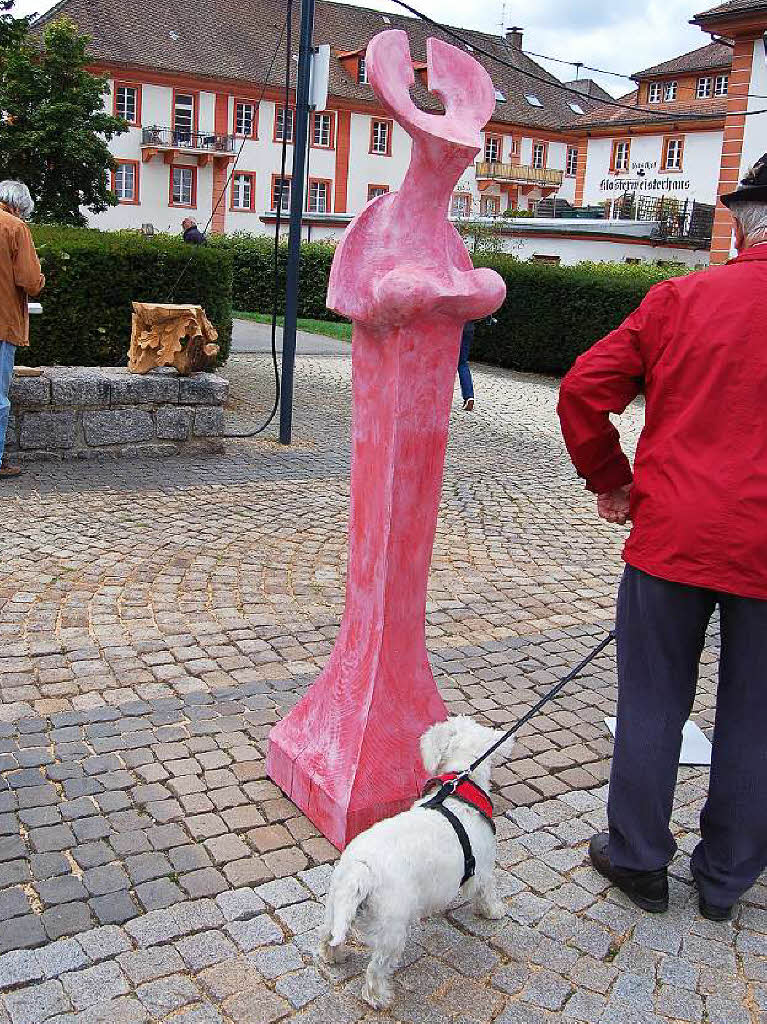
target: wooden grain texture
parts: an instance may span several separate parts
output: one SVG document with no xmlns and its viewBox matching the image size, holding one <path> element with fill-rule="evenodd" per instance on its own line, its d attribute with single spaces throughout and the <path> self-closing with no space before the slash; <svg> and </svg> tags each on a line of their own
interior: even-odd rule
<svg viewBox="0 0 767 1024">
<path fill-rule="evenodd" d="M 435 39 L 428 43 L 429 84 L 446 106 L 444 117 L 417 110 L 408 92 L 414 78 L 406 34 L 389 30 L 373 38 L 367 52 L 369 80 L 383 104 L 413 139 L 411 162 L 401 190 L 373 200 L 351 224 L 337 250 L 329 281 L 328 306 L 353 320 L 353 440 L 346 605 L 339 635 L 327 666 L 300 703 L 271 731 L 267 765 L 270 776 L 336 847 L 343 848 L 357 833 L 412 802 L 425 778 L 418 751 L 420 734 L 446 714 L 429 665 L 425 640 L 426 593 L 441 490 L 453 388 L 463 323 L 495 311 L 506 296 L 503 282 L 492 270 L 474 270 L 464 243 L 447 218 L 449 200 L 458 178 L 481 149 L 480 131 L 495 108 L 494 89 L 488 74 L 466 53 Z"/>
</svg>

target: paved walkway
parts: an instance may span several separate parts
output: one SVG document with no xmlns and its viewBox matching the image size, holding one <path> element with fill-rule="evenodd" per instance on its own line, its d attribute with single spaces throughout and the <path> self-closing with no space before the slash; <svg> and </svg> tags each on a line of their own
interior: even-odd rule
<svg viewBox="0 0 767 1024">
<path fill-rule="evenodd" d="M 698 918 L 685 857 L 694 845 L 706 773 L 682 768 L 674 824 L 681 852 L 675 864 L 671 911 L 660 919 L 643 916 L 585 865 L 585 843 L 602 824 L 610 743 L 602 718 L 614 710 L 614 668 L 604 655 L 552 710 L 526 729 L 511 760 L 495 769 L 501 881 L 509 912 L 505 921 L 488 925 L 461 908 L 413 933 L 392 1013 L 374 1014 L 358 999 L 364 957 L 332 970 L 313 962 L 314 938 L 334 851 L 264 776 L 264 751 L 269 728 L 302 693 L 330 652 L 342 606 L 348 485 L 349 357 L 328 355 L 298 360 L 294 448 L 285 451 L 270 438 L 232 443 L 226 458 L 38 465 L 0 495 L 7 533 L 0 559 L 0 1007 L 0 1023 L 161 1021 L 175 1024 L 374 1021 L 623 1024 L 767 1024 L 767 886 L 754 887 L 733 924 L 712 925 Z M 623 532 L 600 523 L 563 454 L 554 416 L 556 385 L 546 380 L 481 369 L 476 414 L 454 413 L 429 598 L 427 636 L 435 674 L 448 707 L 502 725 L 514 719 L 602 636 L 611 619 Z M 234 390 L 230 420 L 238 428 L 259 422 L 272 403 L 269 359 L 241 354 L 229 363 Z M 717 637 L 712 630 L 694 718 L 710 730 Z M 623 418 L 628 437 L 635 437 L 642 410 Z"/>
<path fill-rule="evenodd" d="M 271 325 L 243 319 L 234 319 L 231 351 L 236 354 L 271 353 Z M 297 330 L 296 347 L 297 355 L 317 355 L 342 354 L 349 355 L 349 343 L 334 338 Z M 281 355 L 282 341 L 282 328 L 278 326 L 276 334 L 277 350 Z"/>
</svg>

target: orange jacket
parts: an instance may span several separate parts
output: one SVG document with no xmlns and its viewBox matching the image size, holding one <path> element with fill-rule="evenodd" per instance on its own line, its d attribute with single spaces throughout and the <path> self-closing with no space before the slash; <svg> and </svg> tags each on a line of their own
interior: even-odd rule
<svg viewBox="0 0 767 1024">
<path fill-rule="evenodd" d="M 39 294 L 45 283 L 30 231 L 24 222 L 0 207 L 0 340 L 22 347 L 29 344 L 28 296 L 34 297 Z"/>
</svg>

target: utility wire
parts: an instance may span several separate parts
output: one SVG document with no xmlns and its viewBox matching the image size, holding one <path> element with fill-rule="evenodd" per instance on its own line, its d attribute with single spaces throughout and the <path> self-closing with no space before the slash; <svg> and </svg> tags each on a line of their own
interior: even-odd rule
<svg viewBox="0 0 767 1024">
<path fill-rule="evenodd" d="M 557 80 L 552 80 L 536 74 L 496 55 L 489 50 L 466 38 L 458 32 L 428 16 L 403 0 L 392 0 L 392 2 L 403 8 L 425 23 L 434 27 L 469 50 L 477 53 L 496 63 L 549 87 L 553 87 L 570 94 L 582 101 L 585 97 L 583 93 Z M 636 113 L 658 114 L 658 109 L 625 103 L 613 99 L 600 101 L 599 106 L 610 106 Z M 751 116 L 767 113 L 767 108 L 750 111 L 728 112 L 731 116 Z M 678 113 L 674 121 L 696 116 L 695 112 Z"/>
</svg>

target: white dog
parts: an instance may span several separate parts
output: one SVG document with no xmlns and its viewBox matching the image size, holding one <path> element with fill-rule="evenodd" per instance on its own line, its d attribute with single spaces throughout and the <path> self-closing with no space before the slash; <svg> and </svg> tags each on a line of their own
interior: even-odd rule
<svg viewBox="0 0 767 1024">
<path fill-rule="evenodd" d="M 319 952 L 326 963 L 342 961 L 348 954 L 343 945 L 351 929 L 373 952 L 366 974 L 364 998 L 375 1010 L 389 1006 L 393 1000 L 392 976 L 400 960 L 410 926 L 424 918 L 445 911 L 460 892 L 464 892 L 478 915 L 493 919 L 504 917 L 507 909 L 497 893 L 493 876 L 497 841 L 492 827 L 479 810 L 451 796 L 444 806 L 458 818 L 469 838 L 476 865 L 475 873 L 461 889 L 466 863 L 462 846 L 454 827 L 440 812 L 421 806 L 436 792 L 436 788 L 407 811 L 380 822 L 355 838 L 347 847 L 338 862 L 331 881 Z M 458 716 L 432 726 L 420 739 L 423 766 L 431 776 L 465 770 L 473 760 L 500 738 L 501 733 L 478 724 L 468 716 Z M 469 778 L 486 793 L 489 786 L 491 762 L 488 758 Z"/>
</svg>

